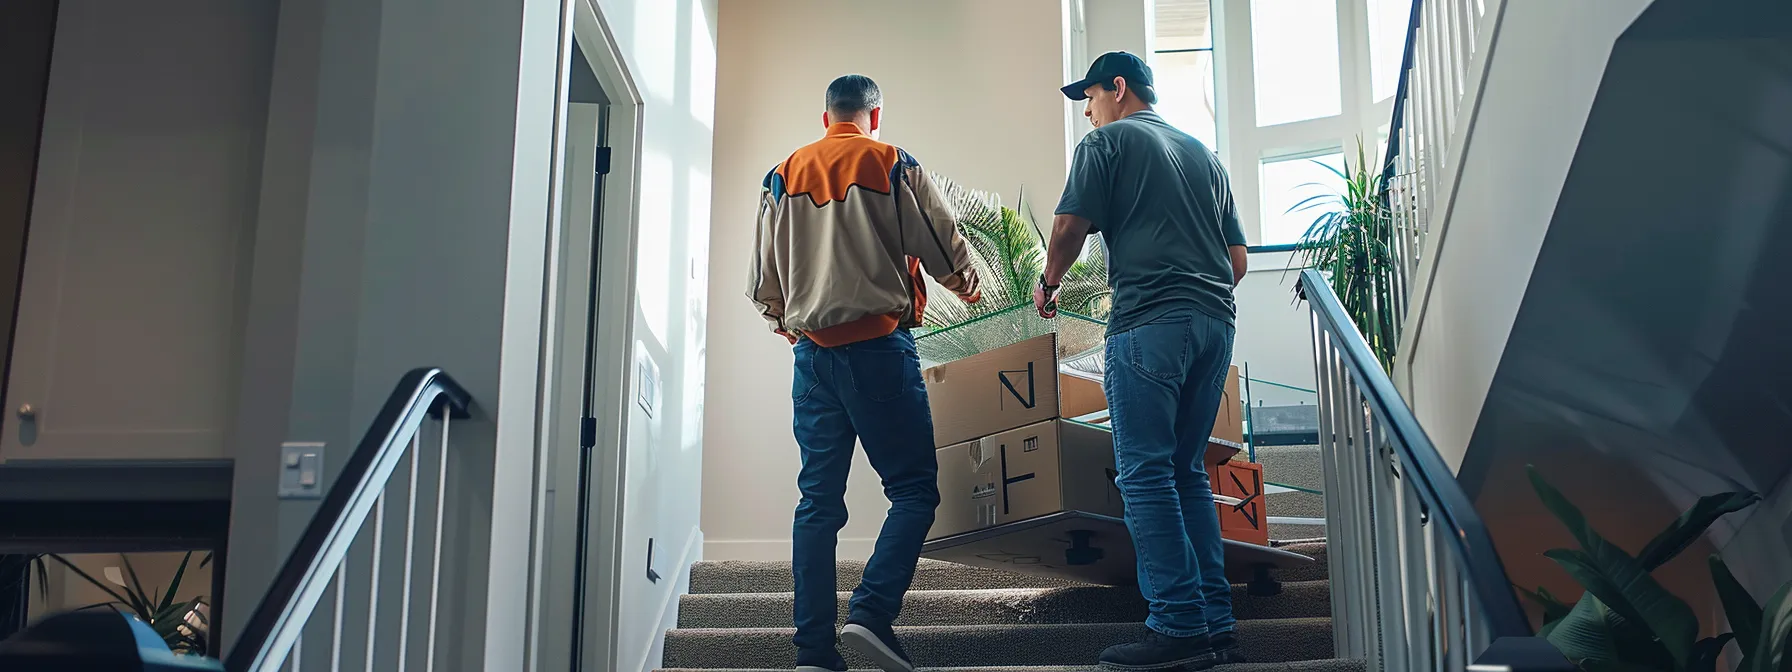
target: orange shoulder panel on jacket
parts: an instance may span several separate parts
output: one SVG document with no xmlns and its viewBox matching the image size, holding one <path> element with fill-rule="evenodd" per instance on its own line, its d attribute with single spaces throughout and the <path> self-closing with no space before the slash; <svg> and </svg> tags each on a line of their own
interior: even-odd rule
<svg viewBox="0 0 1792 672">
<path fill-rule="evenodd" d="M 893 145 L 883 143 L 862 135 L 829 136 L 800 149 L 779 168 L 788 196 L 808 195 L 817 207 L 833 201 L 844 201 L 850 187 L 855 186 L 886 195 L 890 194 L 892 173 L 898 160 L 899 150 Z"/>
</svg>

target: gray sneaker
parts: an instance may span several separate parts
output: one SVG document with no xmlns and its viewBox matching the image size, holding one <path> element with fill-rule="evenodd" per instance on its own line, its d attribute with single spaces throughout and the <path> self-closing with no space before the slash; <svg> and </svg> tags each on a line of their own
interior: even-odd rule
<svg viewBox="0 0 1792 672">
<path fill-rule="evenodd" d="M 841 641 L 849 647 L 865 656 L 885 672 L 914 672 L 915 667 L 895 637 L 892 627 L 872 627 L 855 623 L 847 623 L 841 634 Z"/>
</svg>

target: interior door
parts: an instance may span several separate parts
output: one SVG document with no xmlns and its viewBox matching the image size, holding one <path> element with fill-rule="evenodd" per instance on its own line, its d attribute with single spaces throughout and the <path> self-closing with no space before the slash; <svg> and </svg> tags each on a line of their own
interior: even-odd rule
<svg viewBox="0 0 1792 672">
<path fill-rule="evenodd" d="M 148 3 L 62 0 L 57 19 L 38 168 L 11 361 L 0 460 L 66 460 L 213 459 L 230 457 L 223 441 L 232 406 L 239 306 L 239 261 L 256 214 L 262 129 L 266 122 L 267 77 L 278 4 L 269 0 L 176 0 Z"/>
<path fill-rule="evenodd" d="M 10 0 L 0 3 L 0 362 L 10 353 L 31 200 L 36 172 L 57 7 L 57 0 Z M 14 630 L 5 621 L 5 589 L 0 587 L 0 638 Z M 0 414 L 0 432 L 12 424 L 4 414 Z M 0 409 L 6 408 L 4 389 L 0 386 Z"/>
</svg>

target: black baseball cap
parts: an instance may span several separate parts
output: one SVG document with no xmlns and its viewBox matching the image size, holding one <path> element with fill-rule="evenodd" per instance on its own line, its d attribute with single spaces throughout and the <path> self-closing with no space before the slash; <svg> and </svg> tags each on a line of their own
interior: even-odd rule
<svg viewBox="0 0 1792 672">
<path fill-rule="evenodd" d="M 1110 82 L 1117 77 L 1124 77 L 1131 86 L 1153 86 L 1152 72 L 1149 66 L 1139 57 L 1124 51 L 1115 51 L 1104 54 L 1095 60 L 1084 79 L 1064 86 L 1061 90 L 1066 97 L 1073 101 L 1085 100 L 1087 97 L 1084 92 L 1089 86 L 1104 82 Z"/>
</svg>

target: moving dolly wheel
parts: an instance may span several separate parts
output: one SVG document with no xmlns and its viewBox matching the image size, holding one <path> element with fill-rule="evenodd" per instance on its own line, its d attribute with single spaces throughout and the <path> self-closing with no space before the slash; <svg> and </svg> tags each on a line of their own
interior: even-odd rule
<svg viewBox="0 0 1792 672">
<path fill-rule="evenodd" d="M 1092 546 L 1090 542 L 1095 534 L 1092 530 L 1073 530 L 1068 533 L 1071 540 L 1071 547 L 1065 551 L 1065 561 L 1067 565 L 1074 566 L 1092 565 L 1101 560 L 1105 555 L 1104 549 Z"/>
</svg>

